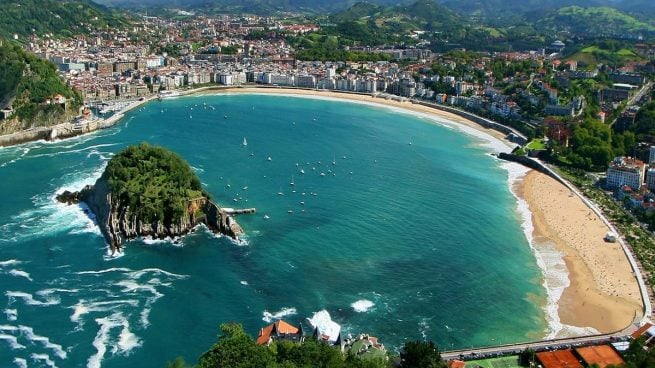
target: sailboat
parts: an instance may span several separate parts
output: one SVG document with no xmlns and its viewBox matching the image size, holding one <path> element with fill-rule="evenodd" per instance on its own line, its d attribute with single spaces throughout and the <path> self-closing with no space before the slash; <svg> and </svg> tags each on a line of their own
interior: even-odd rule
<svg viewBox="0 0 655 368">
<path fill-rule="evenodd" d="M 243 142 L 242 144 L 244 147 L 247 146 L 247 142 L 246 137 L 243 138 Z"/>
</svg>

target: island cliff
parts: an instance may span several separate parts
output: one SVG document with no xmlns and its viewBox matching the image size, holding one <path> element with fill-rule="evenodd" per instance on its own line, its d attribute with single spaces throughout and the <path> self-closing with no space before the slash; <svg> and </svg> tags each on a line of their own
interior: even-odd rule
<svg viewBox="0 0 655 368">
<path fill-rule="evenodd" d="M 254 210 L 236 211 L 222 208 L 211 201 L 209 194 L 202 189 L 198 178 L 186 162 L 177 155 L 162 148 L 144 144 L 129 147 L 112 158 L 101 176 L 93 186 L 87 186 L 79 192 L 66 191 L 56 196 L 58 201 L 70 204 L 84 202 L 94 214 L 101 231 L 111 248 L 112 252 L 120 251 L 125 241 L 139 237 L 171 238 L 188 234 L 197 224 L 205 224 L 212 232 L 226 235 L 238 240 L 244 231 L 232 217 L 234 213 L 254 212 Z"/>
</svg>

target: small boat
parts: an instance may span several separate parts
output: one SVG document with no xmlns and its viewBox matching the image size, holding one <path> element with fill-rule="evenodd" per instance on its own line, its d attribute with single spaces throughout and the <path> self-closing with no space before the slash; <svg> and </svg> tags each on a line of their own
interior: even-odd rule
<svg viewBox="0 0 655 368">
<path fill-rule="evenodd" d="M 238 202 L 238 199 L 237 198 L 233 198 L 234 203 L 235 202 Z"/>
<path fill-rule="evenodd" d="M 247 146 L 247 141 L 245 136 L 243 139 L 242 145 L 245 146 L 243 147 Z"/>
<path fill-rule="evenodd" d="M 294 212 L 291 210 L 286 211 L 290 214 L 291 214 Z"/>
<path fill-rule="evenodd" d="M 292 186 L 296 185 L 295 184 L 293 176 L 292 176 L 290 184 Z"/>
<path fill-rule="evenodd" d="M 248 190 L 248 186 L 245 186 L 241 189 L 245 191 Z"/>
<path fill-rule="evenodd" d="M 263 219 L 264 218 L 265 219 L 269 219 L 270 217 L 268 215 L 264 215 Z"/>
<path fill-rule="evenodd" d="M 224 119 L 227 119 L 229 117 L 226 115 L 224 115 Z"/>
<path fill-rule="evenodd" d="M 412 143 L 413 142 L 409 142 L 408 146 L 409 144 L 411 147 Z"/>
<path fill-rule="evenodd" d="M 302 201 L 298 203 L 300 203 L 300 205 L 305 205 L 305 203 L 306 202 Z"/>
<path fill-rule="evenodd" d="M 300 172 L 301 174 L 305 174 L 305 173 L 304 169 L 301 169 Z"/>
<path fill-rule="evenodd" d="M 314 167 L 312 167 L 312 170 L 315 171 L 317 169 Z"/>
<path fill-rule="evenodd" d="M 323 171 L 322 173 L 321 171 L 320 176 L 325 176 L 326 175 Z"/>
<path fill-rule="evenodd" d="M 279 191 L 277 194 L 279 196 L 281 196 L 285 194 L 281 191 L 281 187 Z"/>
<path fill-rule="evenodd" d="M 336 165 L 336 160 L 334 156 L 333 159 L 332 164 L 333 166 Z"/>
<path fill-rule="evenodd" d="M 272 161 L 272 159 L 269 155 L 267 158 L 267 161 Z"/>
</svg>

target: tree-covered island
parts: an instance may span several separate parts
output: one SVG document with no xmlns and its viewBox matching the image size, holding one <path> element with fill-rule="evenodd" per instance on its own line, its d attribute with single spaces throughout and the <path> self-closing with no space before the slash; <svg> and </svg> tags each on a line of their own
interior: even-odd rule
<svg viewBox="0 0 655 368">
<path fill-rule="evenodd" d="M 86 203 L 95 216 L 102 233 L 111 247 L 112 252 L 120 250 L 124 241 L 140 237 L 164 238 L 181 236 L 189 232 L 198 224 L 204 224 L 214 232 L 237 238 L 243 231 L 230 215 L 211 201 L 211 197 L 202 187 L 200 181 L 189 165 L 178 155 L 161 147 L 144 143 L 124 149 L 111 159 L 102 175 L 93 186 L 87 186 L 79 192 L 74 193 L 66 191 L 56 196 L 59 201 L 71 204 L 81 202 Z"/>
</svg>

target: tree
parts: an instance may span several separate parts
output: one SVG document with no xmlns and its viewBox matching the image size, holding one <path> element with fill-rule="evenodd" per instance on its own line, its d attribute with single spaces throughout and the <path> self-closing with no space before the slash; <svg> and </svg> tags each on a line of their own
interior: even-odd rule
<svg viewBox="0 0 655 368">
<path fill-rule="evenodd" d="M 220 326 L 221 332 L 217 343 L 200 357 L 199 364 L 199 368 L 262 368 L 274 366 L 274 354 L 266 347 L 257 345 L 253 339 L 244 331 L 242 325 L 237 323 L 225 323 Z"/>
<path fill-rule="evenodd" d="M 624 354 L 624 356 L 626 363 L 626 367 L 631 368 L 644 368 L 655 367 L 655 349 L 648 350 L 648 351 L 644 349 L 644 338 L 640 338 L 632 341 L 628 349 Z"/>
<path fill-rule="evenodd" d="M 406 342 L 400 354 L 401 358 L 401 368 L 443 368 L 447 366 L 445 362 L 441 358 L 441 356 L 437 346 L 431 341 L 411 341 Z"/>
</svg>

